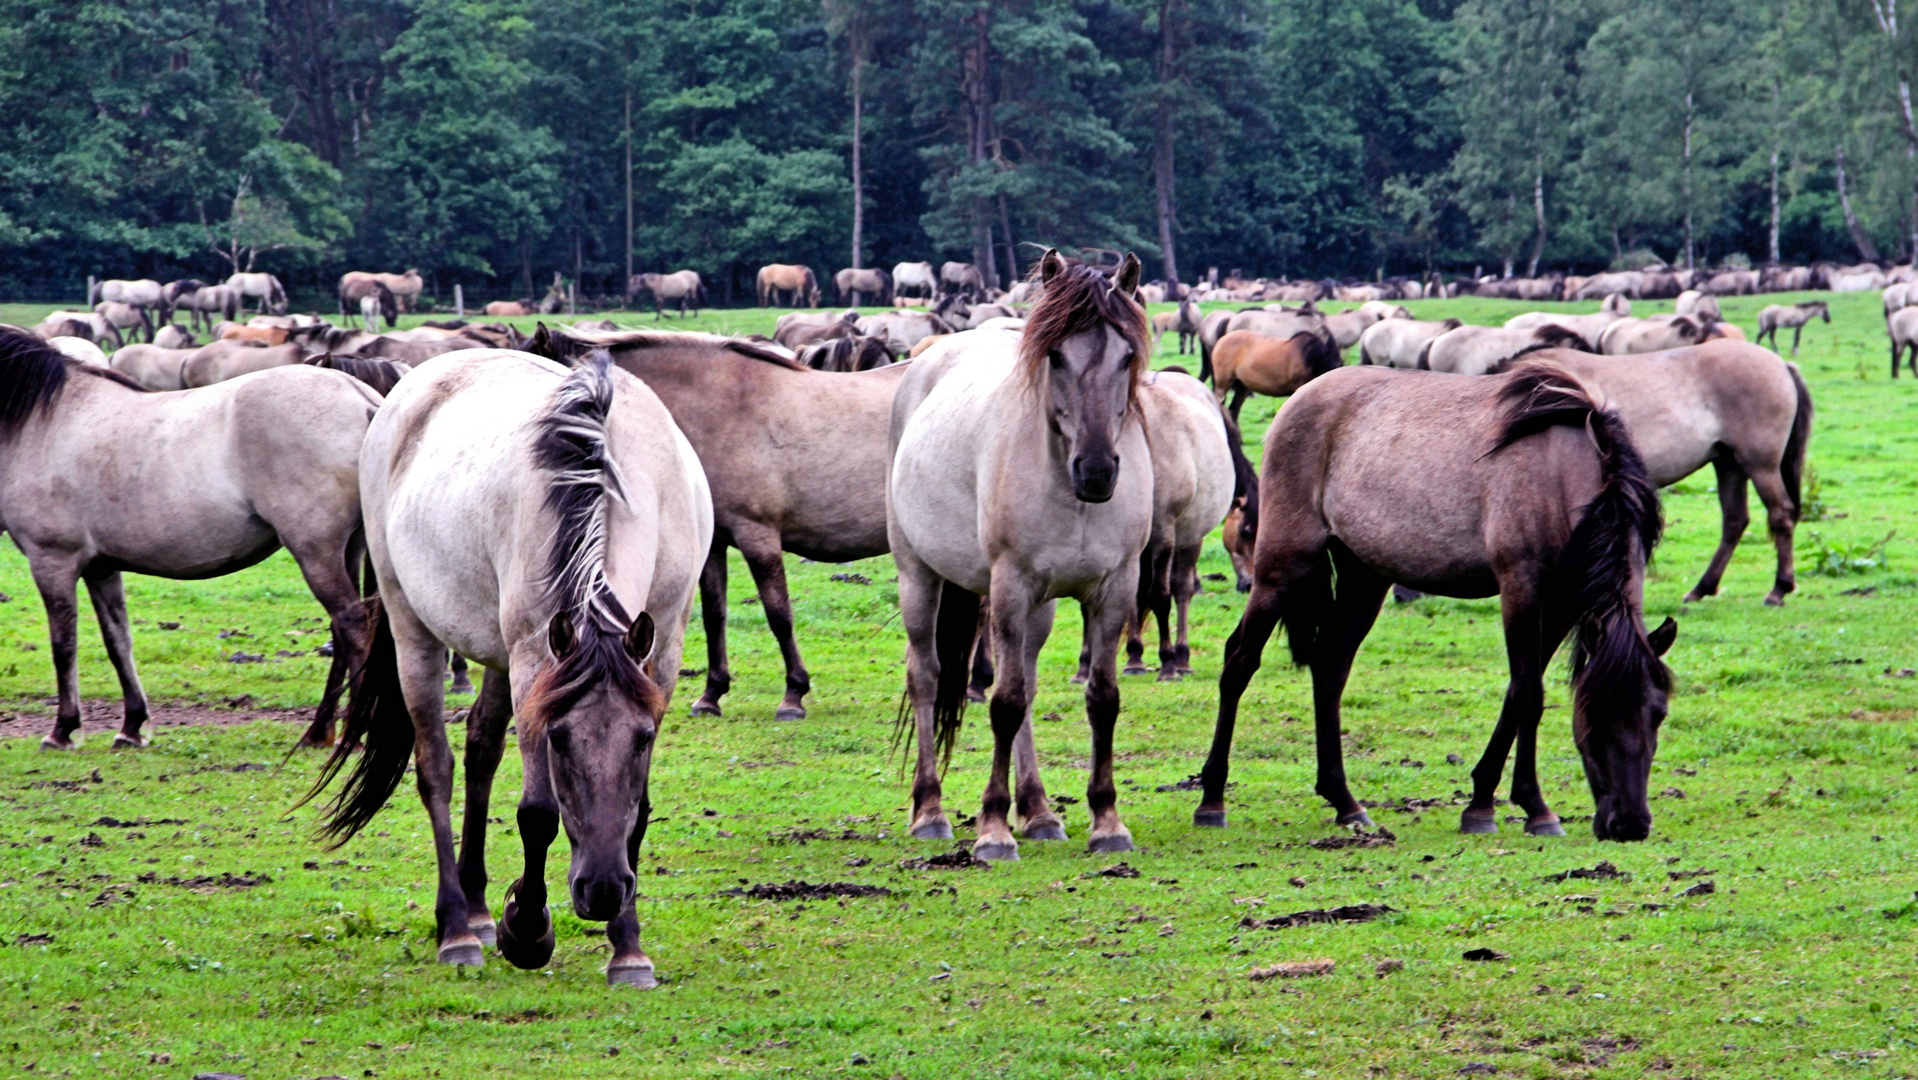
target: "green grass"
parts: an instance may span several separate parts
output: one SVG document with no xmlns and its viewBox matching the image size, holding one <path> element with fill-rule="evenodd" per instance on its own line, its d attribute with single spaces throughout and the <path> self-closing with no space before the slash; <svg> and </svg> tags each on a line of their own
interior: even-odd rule
<svg viewBox="0 0 1918 1080">
<path fill-rule="evenodd" d="M 162 729 L 149 751 L 111 754 L 98 734 L 76 755 L 44 755 L 29 738 L 1 739 L 0 1061 L 16 1076 L 185 1076 L 209 1070 L 263 1077 L 872 1075 L 1441 1077 L 1479 1061 L 1520 1077 L 1909 1075 L 1918 1035 L 1913 783 L 1918 654 L 1918 507 L 1918 383 L 1888 383 L 1876 295 L 1835 297 L 1833 324 L 1808 327 L 1801 363 L 1819 404 L 1813 451 L 1826 518 L 1802 529 L 1838 551 L 1864 551 L 1895 530 L 1877 568 L 1833 578 L 1806 573 L 1786 608 L 1761 607 L 1773 568 L 1764 537 L 1748 537 L 1717 599 L 1681 608 L 1718 535 L 1709 470 L 1666 492 L 1667 536 L 1646 586 L 1648 616 L 1678 615 L 1677 690 L 1653 779 L 1654 837 L 1633 847 L 1595 843 L 1580 822 L 1564 840 L 1456 835 L 1459 796 L 1491 726 L 1505 684 L 1496 602 L 1431 599 L 1385 609 L 1347 691 L 1348 765 L 1363 800 L 1435 799 L 1428 810 L 1375 810 L 1395 846 L 1334 852 L 1303 846 L 1335 832 L 1313 785 L 1308 683 L 1275 642 L 1243 710 L 1227 832 L 1193 830 L 1194 793 L 1155 791 L 1196 771 L 1212 724 L 1218 657 L 1242 604 L 1227 582 L 1209 582 L 1194 606 L 1195 677 L 1177 685 L 1127 678 L 1119 733 L 1121 809 L 1142 850 L 1127 857 L 1138 878 L 1088 877 L 1117 860 L 1083 853 L 1084 804 L 1066 808 L 1073 842 L 1025 846 L 1023 861 L 973 871 L 902 870 L 899 862 L 943 847 L 900 838 L 908 795 L 889 745 L 904 653 L 888 559 L 843 568 L 789 561 L 799 633 L 817 687 L 805 722 L 773 723 L 781 670 L 741 564 L 731 577 L 735 689 L 723 720 L 685 716 L 699 680 L 683 680 L 653 773 L 659 820 L 642 855 L 641 921 L 665 983 L 653 993 L 609 993 L 602 981 L 605 939 L 562 911 L 554 966 L 522 973 L 494 957 L 477 973 L 432 964 L 432 863 L 418 801 L 404 788 L 367 834 L 336 854 L 314 844 L 312 809 L 290 810 L 315 773 L 310 753 L 278 765 L 298 729 L 284 724 Z M 283 554 L 248 572 L 201 584 L 130 579 L 134 633 L 149 691 L 160 701 L 310 705 L 325 673 L 310 650 L 319 611 Z M 20 555 L 0 553 L 0 707 L 46 718 L 52 681 L 40 609 Z M 1080 797 L 1087 746 L 1074 667 L 1077 613 L 1065 608 L 1042 662 L 1036 736 L 1052 792 Z M 1540 766 L 1547 793 L 1568 819 L 1591 810 L 1568 731 L 1562 664 L 1552 682 Z M 892 896 L 796 905 L 720 896 L 724 888 L 791 879 L 881 884 Z M 1396 913 L 1367 924 L 1247 930 L 1239 920 L 1355 903 L 1389 904 Z M 955 811 L 974 807 L 991 739 L 975 711 L 946 785 Z M 496 882 L 515 875 L 517 758 L 509 754 L 492 832 Z M 1495 322 L 1527 305 L 1469 299 L 1415 303 L 1420 313 Z M 82 626 L 83 693 L 110 698 L 114 683 L 89 617 Z M 1329 977 L 1252 982 L 1249 968 L 1317 957 L 1337 961 Z M 710 312 L 693 327 L 766 330 L 771 312 Z M 1608 859 L 1632 880 L 1541 880 Z M 1714 870 L 1711 896 L 1681 897 L 1671 871 Z M 849 830 L 872 839 L 788 842 L 791 829 Z M 1273 410 L 1259 398 L 1245 412 L 1253 450 Z M 189 884 L 221 874 L 270 876 L 249 888 Z M 1764 297 L 1724 305 L 1750 332 Z M 1200 570 L 1230 573 L 1215 543 Z M 705 666 L 694 621 L 686 665 Z M 1482 946 L 1508 955 L 1491 963 L 1461 959 Z M 269 655 L 265 663 L 226 663 L 234 650 Z M 831 582 L 852 569 L 874 584 Z"/>
</svg>

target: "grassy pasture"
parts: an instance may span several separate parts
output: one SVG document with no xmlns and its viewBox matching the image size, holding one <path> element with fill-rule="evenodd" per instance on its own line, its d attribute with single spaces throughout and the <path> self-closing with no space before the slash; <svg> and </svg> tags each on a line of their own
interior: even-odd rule
<svg viewBox="0 0 1918 1080">
<path fill-rule="evenodd" d="M 1387 608 L 1361 654 L 1346 700 L 1351 784 L 1397 841 L 1374 849 L 1308 847 L 1336 833 L 1312 788 L 1309 685 L 1275 643 L 1243 709 L 1229 831 L 1190 828 L 1195 793 L 1157 790 L 1196 772 L 1210 733 L 1219 653 L 1242 605 L 1227 581 L 1210 580 L 1194 605 L 1195 677 L 1175 685 L 1128 677 L 1119 732 L 1121 809 L 1142 849 L 1123 860 L 1137 877 L 1081 850 L 1083 804 L 1065 806 L 1072 842 L 1023 846 L 1023 860 L 983 870 L 902 867 L 945 846 L 901 839 L 907 794 L 890 741 L 904 653 L 889 559 L 838 567 L 788 560 L 800 636 L 816 686 L 806 721 L 775 724 L 781 669 L 742 564 L 731 575 L 735 687 L 722 720 L 685 716 L 698 680 L 684 680 L 655 765 L 657 820 L 642 856 L 641 918 L 663 985 L 650 993 L 609 993 L 600 974 L 606 939 L 562 911 L 554 966 L 521 973 L 493 956 L 479 972 L 432 964 L 432 862 L 417 798 L 404 789 L 367 834 L 337 853 L 312 841 L 313 810 L 291 810 L 318 762 L 306 753 L 279 764 L 298 729 L 280 722 L 160 729 L 151 750 L 113 754 L 99 723 L 75 755 L 39 753 L 53 686 L 43 619 L 23 559 L 7 544 L 0 570 L 0 733 L 0 776 L 0 1060 L 10 1075 L 183 1077 L 210 1070 L 264 1077 L 581 1076 L 1354 1076 L 1688 1077 L 1893 1076 L 1917 1073 L 1914 709 L 1918 709 L 1918 506 L 1918 382 L 1889 382 L 1876 295 L 1834 297 L 1834 324 L 1809 326 L 1800 360 L 1820 410 L 1812 448 L 1824 518 L 1801 526 L 1800 590 L 1782 610 L 1761 607 L 1773 567 L 1763 533 L 1748 536 L 1718 598 L 1681 608 L 1718 535 L 1709 469 L 1665 492 L 1667 532 L 1646 588 L 1648 617 L 1678 616 L 1677 689 L 1654 777 L 1654 836 L 1639 846 L 1599 845 L 1583 827 L 1591 806 L 1567 728 L 1562 663 L 1550 684 L 1540 772 L 1571 837 L 1457 836 L 1456 814 L 1505 687 L 1496 602 L 1430 599 Z M 136 647 L 155 702 L 247 710 L 310 706 L 322 680 L 320 613 L 284 554 L 242 574 L 204 583 L 129 580 Z M 1087 748 L 1076 687 L 1077 612 L 1065 607 L 1042 662 L 1036 737 L 1054 795 L 1079 797 Z M 879 885 L 890 895 L 797 903 L 723 895 L 726 889 L 791 880 Z M 948 779 L 949 804 L 965 810 L 981 790 L 991 736 L 975 711 Z M 507 755 L 492 842 L 499 886 L 517 874 L 516 756 Z M 1375 922 L 1262 929 L 1241 922 L 1360 903 L 1395 909 Z M 82 615 L 82 689 L 91 704 L 118 693 L 90 617 Z M 1534 304 L 1463 299 L 1413 303 L 1420 315 L 1493 323 Z M 689 325 L 726 332 L 768 331 L 773 312 L 720 310 Z M 1823 577 L 1811 564 L 1855 557 L 1889 535 L 1886 567 Z M 1254 982 L 1250 969 L 1324 958 L 1330 975 Z M 1253 453 L 1274 403 L 1254 398 L 1244 414 Z M 1761 298 L 1726 301 L 1726 314 L 1753 332 Z M 1605 861 L 1630 877 L 1545 879 Z M 0 321 L 31 321 L 50 306 L 0 305 Z M 694 620 L 685 664 L 703 669 L 703 638 Z M 1230 574 L 1222 550 L 1210 544 L 1201 573 Z"/>
</svg>

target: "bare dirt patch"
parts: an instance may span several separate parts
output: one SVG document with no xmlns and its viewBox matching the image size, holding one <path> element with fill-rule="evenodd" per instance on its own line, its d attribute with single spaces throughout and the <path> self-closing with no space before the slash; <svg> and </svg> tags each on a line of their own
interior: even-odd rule
<svg viewBox="0 0 1918 1080">
<path fill-rule="evenodd" d="M 150 704 L 149 719 L 144 729 L 198 726 L 230 726 L 266 721 L 305 725 L 312 722 L 312 711 L 221 706 L 196 703 Z M 52 729 L 53 713 L 51 705 L 29 707 L 34 711 L 23 711 L 18 708 L 0 710 L 0 737 L 42 737 Z M 121 728 L 124 716 L 122 703 L 117 699 L 82 700 L 82 733 L 108 739 Z"/>
<path fill-rule="evenodd" d="M 1368 922 L 1392 913 L 1398 910 L 1386 905 L 1358 904 L 1329 909 L 1312 909 L 1262 920 L 1247 916 L 1240 922 L 1239 927 L 1249 929 L 1281 929 L 1314 924 L 1339 923 L 1359 923 Z"/>
<path fill-rule="evenodd" d="M 802 881 L 789 881 L 781 884 L 767 883 L 755 884 L 748 887 L 723 890 L 719 895 L 780 901 L 882 896 L 891 895 L 890 890 L 883 887 L 855 883 L 839 882 L 813 884 Z"/>
</svg>

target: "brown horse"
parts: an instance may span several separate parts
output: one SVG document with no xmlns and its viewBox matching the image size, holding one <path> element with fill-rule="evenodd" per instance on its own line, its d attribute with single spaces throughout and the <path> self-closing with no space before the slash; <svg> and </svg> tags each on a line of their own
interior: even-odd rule
<svg viewBox="0 0 1918 1080">
<path fill-rule="evenodd" d="M 756 277 L 756 293 L 759 305 L 763 307 L 776 303 L 780 306 L 815 308 L 819 306 L 820 290 L 816 275 L 809 266 L 786 264 L 769 264 L 760 268 Z M 781 293 L 786 294 L 782 303 Z"/>
<path fill-rule="evenodd" d="M 1276 397 L 1290 395 L 1308 382 L 1343 365 L 1339 350 L 1327 334 L 1302 331 L 1282 340 L 1247 330 L 1235 330 L 1220 338 L 1212 353 L 1215 398 L 1224 406 L 1228 393 L 1233 396 L 1227 410 L 1236 424 L 1244 399 L 1252 392 Z"/>
<path fill-rule="evenodd" d="M 1644 565 L 1661 531 L 1656 491 L 1621 420 L 1562 369 L 1538 363 L 1512 373 L 1472 378 L 1354 366 L 1315 381 L 1286 404 L 1267 432 L 1253 588 L 1241 621 L 1227 643 L 1217 723 L 1194 824 L 1223 826 L 1231 741 L 1239 703 L 1273 631 L 1284 621 L 1295 662 L 1311 667 L 1318 748 L 1318 793 L 1332 804 L 1342 825 L 1371 823 L 1346 783 L 1339 702 L 1357 652 L 1392 581 L 1452 597 L 1500 596 L 1511 678 L 1498 724 L 1473 774 L 1474 793 L 1461 818 L 1461 832 L 1496 832 L 1495 791 L 1514 743 L 1518 746 L 1510 800 L 1525 810 L 1530 835 L 1564 835 L 1537 782 L 1536 749 L 1545 667 L 1565 636 L 1573 635 L 1573 734 L 1596 803 L 1592 829 L 1599 839 L 1640 840 L 1649 834 L 1648 780 L 1672 681 L 1661 658 L 1677 633 L 1670 619 L 1648 635 L 1641 620 Z"/>
<path fill-rule="evenodd" d="M 731 682 L 727 654 L 727 546 L 738 548 L 752 574 L 769 628 L 778 642 L 786 667 L 786 692 L 775 718 L 802 719 L 811 682 L 793 635 L 792 607 L 782 564 L 785 551 L 819 562 L 846 562 L 886 553 L 887 425 L 895 389 L 911 364 L 846 374 L 816 372 L 783 354 L 747 341 L 694 333 L 591 333 L 542 326 L 527 348 L 565 363 L 606 347 L 617 364 L 643 379 L 664 403 L 704 464 L 712 496 L 715 527 L 711 551 L 699 585 L 708 652 L 705 691 L 692 707 L 696 715 L 717 715 Z"/>
</svg>

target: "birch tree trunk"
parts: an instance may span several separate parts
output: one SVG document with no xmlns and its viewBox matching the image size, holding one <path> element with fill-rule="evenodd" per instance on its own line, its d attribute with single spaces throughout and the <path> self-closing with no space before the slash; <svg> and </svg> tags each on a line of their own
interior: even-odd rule
<svg viewBox="0 0 1918 1080">
<path fill-rule="evenodd" d="M 1688 89 L 1684 99 L 1682 194 L 1684 202 L 1683 226 L 1685 241 L 1685 260 L 1687 270 L 1696 270 L 1696 257 L 1693 206 L 1693 177 L 1692 168 L 1693 150 L 1694 96 Z"/>
<path fill-rule="evenodd" d="M 1843 144 L 1837 142 L 1834 147 L 1835 184 L 1843 216 L 1861 259 L 1868 262 L 1878 262 L 1879 253 L 1860 225 L 1849 196 L 1848 183 Z"/>
<path fill-rule="evenodd" d="M 1896 65 L 1896 87 L 1902 130 L 1905 138 L 1908 161 L 1918 160 L 1918 123 L 1915 123 L 1909 70 L 1901 59 Z M 1887 39 L 1888 47 L 1894 57 L 1898 56 L 1901 43 L 1896 0 L 1870 0 L 1881 31 Z M 1910 249 L 1918 258 L 1918 170 L 1915 170 L 1911 200 L 1912 211 L 1908 221 L 1910 231 L 1907 237 Z"/>
<path fill-rule="evenodd" d="M 854 269 L 863 268 L 863 182 L 862 159 L 863 90 L 864 41 L 862 33 L 855 28 L 852 36 L 851 81 L 852 111 L 851 149 L 852 199 L 851 256 L 850 266 Z"/>
</svg>

